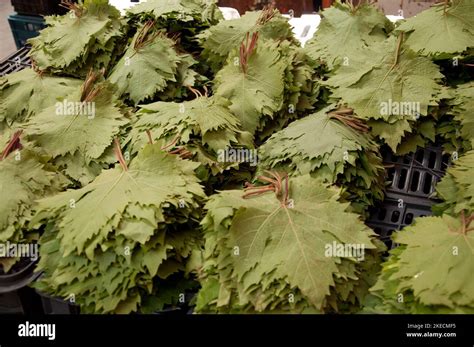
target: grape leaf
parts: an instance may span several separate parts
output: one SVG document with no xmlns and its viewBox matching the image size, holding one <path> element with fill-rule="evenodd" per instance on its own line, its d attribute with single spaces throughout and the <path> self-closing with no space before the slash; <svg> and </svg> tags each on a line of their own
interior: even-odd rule
<svg viewBox="0 0 474 347">
<path fill-rule="evenodd" d="M 453 106 L 453 112 L 456 120 L 460 122 L 461 128 L 457 135 L 471 142 L 472 145 L 474 145 L 474 118 L 471 113 L 474 108 L 474 82 L 469 82 L 462 84 L 458 85 L 454 92 L 454 99 L 449 101 Z"/>
<path fill-rule="evenodd" d="M 32 69 L 26 69 L 4 76 L 0 82 L 0 122 L 5 122 L 10 126 L 15 122 L 21 122 L 26 120 L 31 116 L 54 104 L 59 100 L 67 96 L 79 87 L 81 81 L 76 79 L 61 77 L 55 77 L 43 74 L 38 74 Z"/>
<path fill-rule="evenodd" d="M 472 231 L 466 231 L 466 226 L 460 218 L 454 218 L 448 215 L 444 215 L 440 217 L 431 217 L 417 218 L 414 224 L 407 227 L 401 232 L 396 234 L 394 240 L 402 245 L 391 256 L 383 267 L 382 276 L 378 283 L 372 288 L 373 292 L 387 303 L 388 312 L 409 313 L 472 313 L 474 309 L 474 282 L 469 274 L 474 270 L 474 239 Z M 404 298 L 403 303 L 396 302 L 401 294 Z"/>
<path fill-rule="evenodd" d="M 160 207 L 167 201 L 174 201 L 177 207 L 179 198 L 189 201 L 194 195 L 200 195 L 202 191 L 196 180 L 191 174 L 196 167 L 195 163 L 182 161 L 177 164 L 174 157 L 159 149 L 158 145 L 145 147 L 138 157 L 133 161 L 129 171 L 125 171 L 118 167 L 114 169 L 104 171 L 93 182 L 79 190 L 70 190 L 42 202 L 41 209 L 45 211 L 53 211 L 58 214 L 59 224 L 59 237 L 66 256 L 74 251 L 81 253 L 87 249 L 87 254 L 91 257 L 96 246 L 102 242 L 110 232 L 122 233 L 124 231 L 119 227 L 120 215 L 126 213 L 131 213 L 129 209 L 139 205 L 146 211 L 145 207 L 150 205 Z M 155 212 L 149 220 L 154 225 L 164 218 Z M 70 199 L 75 200 L 75 208 L 68 208 Z M 132 223 L 121 226 L 127 230 L 134 227 Z M 182 177 L 172 173 L 179 169 Z M 112 221 L 112 225 L 107 224 Z"/>
<path fill-rule="evenodd" d="M 247 73 L 243 72 L 238 64 L 234 64 L 234 58 L 230 57 L 225 67 L 216 75 L 215 84 L 215 91 L 216 95 L 227 99 L 232 103 L 229 107 L 230 111 L 239 119 L 243 130 L 254 134 L 259 127 L 261 118 L 266 117 L 270 117 L 282 107 L 284 86 L 283 77 L 286 66 L 285 62 L 282 58 L 278 49 L 278 44 L 259 40 L 256 50 L 249 58 Z"/>
<path fill-rule="evenodd" d="M 439 196 L 444 201 L 440 204 L 433 207 L 433 210 L 440 214 L 444 212 L 456 215 L 465 210 L 468 214 L 474 211 L 474 186 L 471 173 L 474 168 L 474 151 L 471 150 L 460 157 L 456 160 L 453 161 L 453 166 L 448 169 L 446 174 L 436 186 L 436 190 Z"/>
<path fill-rule="evenodd" d="M 117 86 L 117 92 L 120 97 L 127 96 L 132 100 L 135 105 L 146 99 L 152 98 L 159 92 L 163 91 L 169 82 L 176 81 L 177 68 L 180 63 L 181 58 L 175 50 L 173 41 L 163 35 L 158 35 L 153 39 L 142 47 L 138 48 L 135 47 L 137 39 L 141 37 L 142 32 L 138 30 L 123 57 L 119 61 L 112 71 L 109 77 L 109 81 Z"/>
<path fill-rule="evenodd" d="M 202 16 L 203 13 L 207 13 L 210 11 L 215 10 L 216 5 L 213 1 L 195 0 L 150 0 L 136 5 L 127 10 L 127 15 L 135 15 L 145 13 L 152 13 L 155 18 L 165 17 L 167 16 L 176 15 L 179 20 L 184 21 L 192 21 Z"/>
<path fill-rule="evenodd" d="M 288 20 L 283 17 L 277 12 L 267 21 L 258 21 L 262 16 L 262 11 L 252 11 L 245 14 L 237 19 L 222 21 L 198 35 L 203 51 L 203 55 L 216 73 L 221 69 L 234 49 L 244 40 L 247 33 L 251 34 L 258 32 L 261 39 L 279 41 L 284 39 L 295 42 Z"/>
<path fill-rule="evenodd" d="M 403 22 L 396 30 L 409 33 L 406 43 L 411 49 L 425 56 L 432 56 L 436 58 L 445 58 L 464 51 L 473 46 L 474 26 L 474 3 L 469 0 L 450 0 L 446 6 L 443 2 L 434 6 Z"/>
<path fill-rule="evenodd" d="M 351 68 L 340 67 L 337 71 L 338 76 L 335 80 L 331 78 L 326 83 L 334 89 L 334 97 L 339 98 L 356 112 L 360 118 L 373 121 L 381 120 L 389 124 L 397 123 L 398 131 L 390 133 L 391 126 L 377 130 L 377 134 L 389 144 L 392 149 L 396 151 L 396 146 L 400 143 L 404 132 L 409 130 L 407 122 L 414 122 L 419 116 L 428 114 L 428 106 L 436 104 L 437 98 L 442 88 L 438 83 L 443 77 L 436 65 L 427 58 L 418 56 L 412 51 L 403 46 L 402 37 L 398 37 L 398 45 L 394 36 L 371 50 L 367 50 L 366 61 L 372 63 L 373 68 L 362 76 Z"/>
<path fill-rule="evenodd" d="M 107 68 L 113 57 L 113 53 L 118 40 L 122 35 L 122 27 L 119 19 L 120 15 L 118 10 L 103 0 L 89 0 L 74 6 L 71 12 L 62 16 L 52 16 L 46 18 L 47 27 L 41 31 L 40 35 L 27 41 L 32 45 L 30 55 L 39 69 L 44 70 L 51 70 L 55 72 L 63 72 L 75 76 L 85 76 L 91 67 L 98 69 Z"/>
<path fill-rule="evenodd" d="M 312 59 L 321 59 L 332 69 L 341 64 L 348 65 L 352 65 L 352 61 L 359 55 L 369 46 L 376 42 L 382 42 L 387 38 L 387 34 L 392 30 L 393 26 L 383 13 L 379 9 L 372 5 L 365 4 L 355 7 L 350 4 L 342 4 L 337 2 L 332 6 L 326 9 L 322 13 L 322 19 L 316 35 L 305 44 L 305 48 Z"/>
<path fill-rule="evenodd" d="M 288 127 L 276 133 L 259 148 L 260 168 L 273 169 L 287 172 L 293 175 L 302 175 L 310 173 L 330 183 L 339 183 L 350 191 L 364 196 L 372 192 L 378 199 L 382 198 L 384 172 L 381 158 L 377 151 L 375 144 L 367 134 L 358 131 L 333 118 L 328 114 L 333 108 L 329 107 L 316 113 L 291 123 Z"/>
<path fill-rule="evenodd" d="M 86 179 L 91 176 L 85 172 L 92 162 L 103 162 L 104 157 L 114 138 L 120 134 L 121 130 L 129 121 L 120 110 L 108 84 L 105 82 L 94 100 L 84 104 L 88 108 L 77 108 L 73 105 L 82 104 L 80 91 L 75 92 L 64 99 L 62 103 L 46 109 L 31 119 L 25 126 L 28 131 L 28 138 L 43 149 L 63 166 L 69 167 L 68 162 L 72 166 L 68 173 L 73 178 L 78 180 L 82 177 Z M 83 170 L 72 169 L 80 160 Z M 74 175 L 75 171 L 78 176 Z"/>
</svg>

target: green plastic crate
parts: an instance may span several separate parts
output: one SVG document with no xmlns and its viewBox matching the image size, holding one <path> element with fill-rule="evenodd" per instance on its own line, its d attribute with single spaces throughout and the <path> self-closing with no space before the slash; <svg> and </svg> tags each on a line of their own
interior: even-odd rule
<svg viewBox="0 0 474 347">
<path fill-rule="evenodd" d="M 45 26 L 44 18 L 40 16 L 28 16 L 13 14 L 8 17 L 8 19 L 10 26 L 17 48 L 19 49 L 26 45 L 26 41 L 30 38 L 38 36 L 40 30 L 44 28 Z"/>
</svg>

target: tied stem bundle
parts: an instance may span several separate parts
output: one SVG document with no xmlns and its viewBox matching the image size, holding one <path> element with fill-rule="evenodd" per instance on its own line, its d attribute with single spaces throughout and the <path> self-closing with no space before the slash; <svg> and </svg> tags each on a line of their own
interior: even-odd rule
<svg viewBox="0 0 474 347">
<path fill-rule="evenodd" d="M 84 12 L 84 8 L 81 6 L 70 0 L 61 0 L 60 6 L 69 10 L 70 11 L 72 11 L 77 18 L 83 17 L 82 16 Z"/>
<path fill-rule="evenodd" d="M 91 69 L 88 73 L 85 80 L 84 84 L 82 85 L 81 92 L 81 102 L 89 102 L 95 99 L 95 98 L 101 90 L 103 88 L 100 86 L 96 86 L 95 84 L 96 82 L 103 73 L 103 72 L 99 73 L 99 72 L 94 71 Z"/>
<path fill-rule="evenodd" d="M 258 32 L 256 32 L 252 34 L 252 38 L 250 40 L 250 35 L 251 34 L 247 33 L 246 38 L 241 44 L 240 49 L 240 64 L 242 71 L 246 74 L 248 70 L 248 62 L 250 57 L 255 50 L 259 35 Z"/>
<path fill-rule="evenodd" d="M 22 130 L 18 130 L 13 134 L 11 139 L 8 143 L 7 145 L 2 152 L 1 157 L 0 155 L 0 160 L 4 160 L 9 154 L 15 150 L 23 148 L 20 142 L 20 137 L 23 131 Z"/>
<path fill-rule="evenodd" d="M 268 184 L 261 186 L 256 186 L 247 182 L 246 186 L 245 191 L 243 198 L 247 198 L 253 196 L 260 195 L 270 191 L 273 191 L 280 200 L 283 206 L 288 206 L 289 188 L 289 181 L 288 174 L 281 175 L 280 173 L 266 170 L 265 172 L 268 176 L 261 175 L 257 177 L 257 180 Z M 283 189 L 283 180 L 285 185 Z"/>
<path fill-rule="evenodd" d="M 368 133 L 369 131 L 369 127 L 361 120 L 354 117 L 354 114 L 352 109 L 348 108 L 341 108 L 337 110 L 330 112 L 329 115 L 330 117 L 338 120 L 348 126 L 354 129 L 363 133 Z"/>
</svg>

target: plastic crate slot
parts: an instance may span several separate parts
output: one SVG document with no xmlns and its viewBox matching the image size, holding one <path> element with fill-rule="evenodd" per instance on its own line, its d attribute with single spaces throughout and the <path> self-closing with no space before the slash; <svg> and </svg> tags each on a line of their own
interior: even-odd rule
<svg viewBox="0 0 474 347">
<path fill-rule="evenodd" d="M 450 161 L 451 157 L 449 154 L 444 154 L 442 157 L 442 167 L 439 169 L 444 170 L 450 165 Z"/>
<path fill-rule="evenodd" d="M 407 176 L 408 170 L 406 169 L 401 169 L 399 177 L 397 184 L 397 187 L 400 189 L 404 189 L 405 187 Z"/>
<path fill-rule="evenodd" d="M 418 191 L 419 187 L 420 177 L 420 172 L 418 171 L 414 171 L 411 180 L 410 189 L 413 193 L 414 192 Z"/>
<path fill-rule="evenodd" d="M 429 155 L 428 167 L 432 169 L 434 169 L 436 167 L 437 157 L 437 153 L 431 151 Z"/>
<path fill-rule="evenodd" d="M 425 173 L 424 177 L 423 192 L 426 194 L 430 194 L 432 189 L 433 180 L 433 176 L 429 173 Z"/>
<path fill-rule="evenodd" d="M 398 211 L 393 211 L 391 217 L 391 222 L 396 223 L 399 221 L 400 216 L 400 212 Z"/>
<path fill-rule="evenodd" d="M 415 161 L 419 163 L 420 165 L 424 165 L 423 160 L 424 162 L 424 150 L 422 149 L 418 149 L 416 152 L 415 157 Z"/>
<path fill-rule="evenodd" d="M 380 220 L 385 220 L 387 212 L 388 211 L 384 208 L 381 208 L 378 213 L 377 218 Z"/>
<path fill-rule="evenodd" d="M 387 176 L 388 182 L 389 182 L 393 183 L 395 175 L 395 168 L 390 168 L 388 171 Z"/>
<path fill-rule="evenodd" d="M 407 213 L 405 217 L 404 224 L 408 225 L 412 223 L 414 218 L 414 217 L 413 213 Z"/>
</svg>

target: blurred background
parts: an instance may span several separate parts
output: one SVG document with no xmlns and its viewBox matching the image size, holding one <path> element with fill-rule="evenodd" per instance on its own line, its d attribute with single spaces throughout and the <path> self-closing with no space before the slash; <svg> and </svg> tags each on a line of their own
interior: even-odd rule
<svg viewBox="0 0 474 347">
<path fill-rule="evenodd" d="M 35 36 L 40 29 L 44 26 L 42 16 L 60 12 L 64 10 L 59 6 L 60 0 L 0 0 L 0 59 L 7 57 L 23 46 L 28 38 Z M 260 9 L 267 5 L 272 4 L 283 13 L 293 13 L 295 17 L 299 17 L 304 14 L 308 14 L 315 13 L 326 7 L 329 7 L 334 0 L 219 0 L 219 6 L 235 8 L 240 14 L 244 14 L 247 10 L 255 10 Z M 405 17 L 405 18 L 413 16 L 440 0 L 377 0 L 378 6 L 383 10 L 386 15 L 392 15 Z M 137 1 L 125 0 L 110 0 L 111 3 L 122 10 L 138 2 L 142 2 L 146 0 Z M 353 0 L 354 4 L 365 0 Z"/>
</svg>

